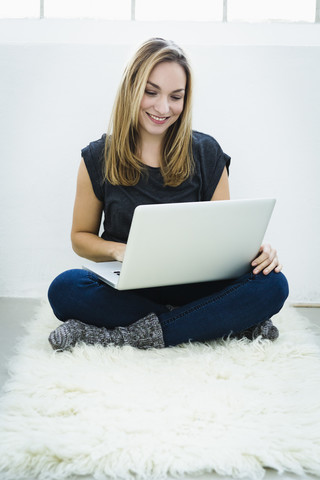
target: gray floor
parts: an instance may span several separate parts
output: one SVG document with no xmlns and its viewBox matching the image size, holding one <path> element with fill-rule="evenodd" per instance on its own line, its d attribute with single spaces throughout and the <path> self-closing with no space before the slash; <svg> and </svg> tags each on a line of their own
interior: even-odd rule
<svg viewBox="0 0 320 480">
<path fill-rule="evenodd" d="M 24 330 L 21 325 L 31 318 L 40 301 L 36 299 L 12 298 L 0 298 L 0 315 L 1 327 L 0 350 L 0 387 L 2 388 L 8 377 L 6 365 L 8 360 L 14 355 L 14 350 L 17 340 L 24 335 Z M 298 308 L 299 313 L 311 320 L 315 330 L 319 332 L 320 326 L 320 308 Z M 185 479 L 194 480 L 196 478 L 200 480 L 228 480 L 227 477 L 220 477 L 214 474 L 210 474 L 199 477 L 184 477 Z M 266 472 L 265 480 L 272 480 L 279 479 L 279 475 L 272 470 Z M 314 478 L 320 480 L 320 477 L 297 477 L 293 475 L 284 475 L 280 477 L 286 480 Z M 91 478 L 82 476 L 80 480 L 91 480 Z M 80 479 L 80 477 L 75 477 L 74 480 Z M 34 479 L 25 479 L 28 480 L 36 480 Z"/>
</svg>

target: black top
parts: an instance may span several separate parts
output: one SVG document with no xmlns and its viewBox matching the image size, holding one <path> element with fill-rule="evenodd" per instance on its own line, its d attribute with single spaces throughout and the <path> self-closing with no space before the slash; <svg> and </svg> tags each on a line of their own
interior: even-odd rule
<svg viewBox="0 0 320 480">
<path fill-rule="evenodd" d="M 103 171 L 105 134 L 99 140 L 92 142 L 86 147 L 81 152 L 92 183 L 93 189 L 97 198 L 104 203 L 104 231 L 101 238 L 126 244 L 134 210 L 138 205 L 148 204 L 207 201 L 211 199 L 220 179 L 225 166 L 229 169 L 231 157 L 224 153 L 218 143 L 213 137 L 193 130 L 192 139 L 192 147 L 195 166 L 194 174 L 177 187 L 163 186 L 163 179 L 159 168 L 146 166 L 148 175 L 142 175 L 136 186 L 114 186 L 104 179 Z"/>
</svg>

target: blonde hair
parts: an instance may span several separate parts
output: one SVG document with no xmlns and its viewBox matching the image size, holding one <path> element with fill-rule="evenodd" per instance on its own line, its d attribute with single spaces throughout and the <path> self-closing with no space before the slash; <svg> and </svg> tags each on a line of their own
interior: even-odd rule
<svg viewBox="0 0 320 480">
<path fill-rule="evenodd" d="M 105 177 L 111 184 L 129 186 L 137 184 L 145 167 L 137 154 L 139 138 L 139 126 L 138 121 L 140 105 L 143 97 L 148 79 L 154 67 L 163 62 L 176 62 L 184 68 L 186 75 L 186 84 L 183 110 L 178 119 L 167 130 L 164 139 L 160 170 L 164 180 L 164 185 L 171 186 L 178 186 L 189 177 L 193 170 L 191 112 L 192 74 L 188 61 L 182 49 L 172 42 L 159 38 L 152 38 L 144 43 L 139 49 L 125 70 L 115 101 L 105 146 Z"/>
</svg>

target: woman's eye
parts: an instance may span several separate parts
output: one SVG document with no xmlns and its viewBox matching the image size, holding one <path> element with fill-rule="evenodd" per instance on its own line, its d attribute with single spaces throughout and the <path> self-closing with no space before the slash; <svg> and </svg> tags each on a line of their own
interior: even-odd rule
<svg viewBox="0 0 320 480">
<path fill-rule="evenodd" d="M 156 95 L 156 92 L 150 91 L 145 91 L 146 94 L 152 96 Z"/>
<path fill-rule="evenodd" d="M 180 100 L 182 97 L 172 96 L 172 99 L 176 101 Z"/>
</svg>

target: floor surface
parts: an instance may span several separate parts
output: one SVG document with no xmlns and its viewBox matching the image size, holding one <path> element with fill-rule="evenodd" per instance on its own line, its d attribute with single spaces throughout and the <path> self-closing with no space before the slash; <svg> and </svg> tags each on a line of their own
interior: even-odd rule
<svg viewBox="0 0 320 480">
<path fill-rule="evenodd" d="M 0 298 L 0 318 L 1 326 L 0 349 L 0 395 L 2 388 L 8 377 L 7 368 L 7 363 L 14 354 L 14 350 L 17 340 L 26 333 L 22 325 L 30 319 L 31 319 L 40 301 L 36 299 L 16 298 Z M 297 308 L 298 312 L 311 320 L 315 330 L 319 332 L 320 326 L 320 308 Z M 284 475 L 280 476 L 271 469 L 266 472 L 265 480 L 275 480 L 280 478 L 284 480 L 304 480 L 309 479 L 320 480 L 320 477 L 298 477 L 294 475 Z M 207 474 L 199 477 L 189 476 L 182 477 L 186 480 L 228 480 L 229 477 L 221 477 L 215 474 Z M 75 477 L 71 480 L 93 480 L 93 477 Z M 23 480 L 37 480 L 32 478 Z"/>
</svg>

